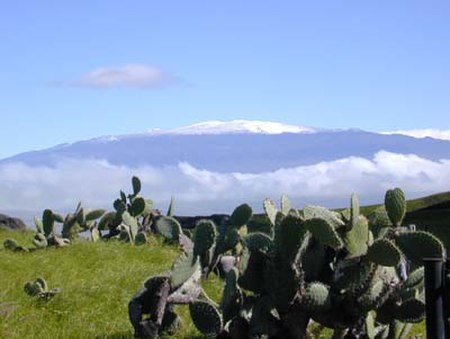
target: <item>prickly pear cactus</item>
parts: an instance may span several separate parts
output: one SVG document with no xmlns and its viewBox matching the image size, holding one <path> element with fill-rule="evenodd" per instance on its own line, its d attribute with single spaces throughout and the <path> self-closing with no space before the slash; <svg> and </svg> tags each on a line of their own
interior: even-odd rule
<svg viewBox="0 0 450 339">
<path fill-rule="evenodd" d="M 400 226 L 406 212 L 406 201 L 404 193 L 400 188 L 394 188 L 386 192 L 385 199 L 385 207 L 390 220 L 394 226 Z"/>
</svg>

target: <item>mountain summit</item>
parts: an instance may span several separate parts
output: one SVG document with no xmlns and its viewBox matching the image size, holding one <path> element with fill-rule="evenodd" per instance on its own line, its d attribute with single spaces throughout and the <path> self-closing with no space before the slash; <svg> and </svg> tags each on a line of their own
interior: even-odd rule
<svg viewBox="0 0 450 339">
<path fill-rule="evenodd" d="M 158 129 L 148 131 L 152 134 L 165 134 L 188 135 L 216 134 L 227 134 L 248 133 L 269 134 L 298 133 L 312 133 L 317 131 L 312 128 L 299 125 L 293 125 L 274 122 L 251 120 L 233 120 L 231 121 L 208 121 L 164 131 Z"/>
</svg>

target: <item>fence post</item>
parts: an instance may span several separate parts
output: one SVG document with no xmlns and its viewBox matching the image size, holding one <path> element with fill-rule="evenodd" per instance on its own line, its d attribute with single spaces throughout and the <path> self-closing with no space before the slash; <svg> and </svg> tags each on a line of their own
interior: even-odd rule
<svg viewBox="0 0 450 339">
<path fill-rule="evenodd" d="M 444 260 L 441 258 L 424 258 L 425 280 L 425 292 L 426 314 L 426 324 L 427 338 L 440 339 L 445 339 L 446 335 L 445 331 L 446 327 L 444 315 L 444 297 L 445 293 L 444 288 L 444 276 L 443 272 L 444 266 Z"/>
</svg>

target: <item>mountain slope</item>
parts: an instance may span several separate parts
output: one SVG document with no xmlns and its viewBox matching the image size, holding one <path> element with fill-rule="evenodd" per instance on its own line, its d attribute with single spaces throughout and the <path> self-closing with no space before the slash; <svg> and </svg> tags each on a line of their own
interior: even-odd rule
<svg viewBox="0 0 450 339">
<path fill-rule="evenodd" d="M 376 152 L 383 150 L 395 153 L 412 154 L 434 161 L 445 158 L 450 159 L 450 141 L 438 140 L 429 138 L 419 139 L 401 135 L 387 135 L 355 130 L 346 131 L 323 131 L 312 133 L 293 133 L 271 134 L 250 133 L 202 134 L 141 134 L 125 136 L 117 138 L 100 138 L 57 146 L 46 150 L 23 153 L 0 161 L 0 163 L 21 162 L 32 166 L 53 165 L 67 158 L 80 159 L 103 159 L 115 165 L 138 166 L 142 165 L 163 166 L 173 166 L 185 161 L 195 167 L 220 172 L 234 172 L 257 173 L 279 169 L 316 164 L 320 162 L 350 157 L 371 158 Z"/>
</svg>

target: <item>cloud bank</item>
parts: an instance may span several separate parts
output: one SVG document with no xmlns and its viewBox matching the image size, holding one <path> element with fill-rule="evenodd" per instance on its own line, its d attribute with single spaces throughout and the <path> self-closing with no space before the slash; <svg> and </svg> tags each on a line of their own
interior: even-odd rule
<svg viewBox="0 0 450 339">
<path fill-rule="evenodd" d="M 112 204 L 120 189 L 131 192 L 131 175 L 138 175 L 141 179 L 143 186 L 142 196 L 153 199 L 157 207 L 164 211 L 172 194 L 176 197 L 177 215 L 208 215 L 214 213 L 230 213 L 234 207 L 243 202 L 249 202 L 256 211 L 262 211 L 262 200 L 267 197 L 278 199 L 282 193 L 287 193 L 296 207 L 300 208 L 309 203 L 321 204 L 330 207 L 347 206 L 351 192 L 356 192 L 360 197 L 363 204 L 372 203 L 382 203 L 385 190 L 397 186 L 404 188 L 408 198 L 449 190 L 450 160 L 431 161 L 414 155 L 403 155 L 380 151 L 371 159 L 353 157 L 307 166 L 279 169 L 275 171 L 255 174 L 239 173 L 218 173 L 196 168 L 187 163 L 181 163 L 177 166 L 161 168 L 146 166 L 134 168 L 112 165 L 105 161 L 93 160 L 64 160 L 54 167 L 32 167 L 19 163 L 0 165 L 0 212 L 14 211 L 18 213 L 29 211 L 41 211 L 48 207 L 62 212 L 73 210 L 80 199 L 86 207 L 103 207 L 112 210 Z"/>
<path fill-rule="evenodd" d="M 389 132 L 382 132 L 382 134 L 400 134 L 409 136 L 417 138 L 421 138 L 430 137 L 435 139 L 450 140 L 450 130 L 430 129 L 415 129 L 411 130 L 400 130 Z"/>
<path fill-rule="evenodd" d="M 174 77 L 157 67 L 149 65 L 137 64 L 129 64 L 121 66 L 106 67 L 95 69 L 81 76 L 75 83 L 76 85 L 85 87 L 102 88 L 126 87 L 131 88 L 157 88 L 162 87 L 171 83 L 174 81 Z"/>
</svg>

